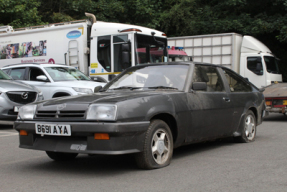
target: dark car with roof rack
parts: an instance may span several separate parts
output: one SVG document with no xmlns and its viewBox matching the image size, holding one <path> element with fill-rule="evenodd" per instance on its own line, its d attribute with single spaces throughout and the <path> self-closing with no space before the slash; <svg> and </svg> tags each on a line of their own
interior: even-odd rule
<svg viewBox="0 0 287 192">
<path fill-rule="evenodd" d="M 17 120 L 13 126 L 19 132 L 20 148 L 24 148 L 45 151 L 50 158 L 57 161 L 74 159 L 78 154 L 98 154 L 113 155 L 135 153 L 136 162 L 140 168 L 149 169 L 160 168 L 170 164 L 174 148 L 187 144 L 227 137 L 233 137 L 237 141 L 248 143 L 254 141 L 258 125 L 262 123 L 265 108 L 263 94 L 253 85 L 245 79 L 228 68 L 215 65 L 189 62 L 170 62 L 154 64 L 140 65 L 127 69 L 112 80 L 97 93 L 51 100 L 21 107 Z"/>
</svg>

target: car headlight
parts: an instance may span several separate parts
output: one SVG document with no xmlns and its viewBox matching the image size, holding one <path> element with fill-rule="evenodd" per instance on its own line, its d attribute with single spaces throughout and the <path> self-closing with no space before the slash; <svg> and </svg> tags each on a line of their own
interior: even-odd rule
<svg viewBox="0 0 287 192">
<path fill-rule="evenodd" d="M 20 106 L 17 119 L 22 120 L 32 120 L 35 114 L 36 109 L 37 105 L 25 105 L 21 107 Z"/>
<path fill-rule="evenodd" d="M 85 93 L 89 94 L 93 93 L 93 90 L 88 88 L 82 88 L 76 87 L 72 87 L 75 91 L 81 93 Z"/>
<path fill-rule="evenodd" d="M 116 105 L 104 104 L 106 105 L 100 104 L 102 105 L 96 104 L 92 104 L 94 105 L 90 105 L 88 110 L 86 119 L 89 120 L 116 120 L 117 105 L 116 107 Z"/>
<path fill-rule="evenodd" d="M 38 100 L 44 100 L 43 94 L 44 93 L 40 92 L 38 94 Z"/>
</svg>

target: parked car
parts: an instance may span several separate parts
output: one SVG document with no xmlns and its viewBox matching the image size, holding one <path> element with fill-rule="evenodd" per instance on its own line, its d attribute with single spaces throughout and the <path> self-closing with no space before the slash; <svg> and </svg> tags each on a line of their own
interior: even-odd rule
<svg viewBox="0 0 287 192">
<path fill-rule="evenodd" d="M 20 82 L 14 80 L 5 73 L 4 72 L 0 70 L 0 124 L 13 124 L 17 117 L 19 107 L 23 105 L 43 100 L 43 93 L 33 86 Z"/>
<path fill-rule="evenodd" d="M 64 65 L 54 64 L 44 64 L 29 63 L 25 64 L 17 64 L 6 66 L 2 69 L 14 79 L 23 81 L 23 82 L 28 84 L 33 85 L 42 91 L 45 99 L 48 99 L 57 97 L 68 96 L 93 93 L 95 87 L 105 85 L 105 83 L 96 82 L 92 80 L 81 72 L 73 67 L 68 66 Z"/>
<path fill-rule="evenodd" d="M 256 87 L 239 75 L 227 68 L 214 65 L 189 62 L 176 63 L 169 63 L 140 65 L 127 69 L 110 82 L 97 93 L 89 95 L 83 95 L 71 98 L 65 98 L 46 101 L 21 107 L 14 127 L 20 134 L 20 147 L 45 151 L 49 157 L 55 160 L 66 160 L 75 158 L 78 153 L 91 154 L 111 154 L 109 155 L 135 153 L 136 161 L 140 168 L 149 169 L 159 168 L 169 165 L 173 153 L 173 149 L 182 145 L 227 137 L 232 137 L 241 142 L 252 142 L 255 138 L 257 125 L 261 124 L 265 107 L 263 94 Z"/>
</svg>

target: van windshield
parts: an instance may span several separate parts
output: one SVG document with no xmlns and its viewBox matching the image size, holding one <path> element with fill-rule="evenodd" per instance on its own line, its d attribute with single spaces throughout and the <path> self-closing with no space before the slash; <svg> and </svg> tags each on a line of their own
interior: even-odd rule
<svg viewBox="0 0 287 192">
<path fill-rule="evenodd" d="M 268 56 L 264 56 L 264 60 L 266 64 L 266 66 L 267 72 L 275 74 L 280 74 L 279 67 L 279 65 L 278 67 L 279 63 L 278 59 L 274 58 L 276 57 Z"/>
<path fill-rule="evenodd" d="M 74 68 L 64 67 L 45 67 L 46 70 L 54 81 L 68 81 L 85 80 L 90 81 L 89 77 L 85 76 L 83 73 L 78 70 Z"/>
</svg>

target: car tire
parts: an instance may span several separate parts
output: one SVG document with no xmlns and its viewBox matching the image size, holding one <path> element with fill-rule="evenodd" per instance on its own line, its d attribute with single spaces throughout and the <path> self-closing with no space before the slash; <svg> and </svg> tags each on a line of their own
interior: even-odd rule
<svg viewBox="0 0 287 192">
<path fill-rule="evenodd" d="M 56 152 L 46 151 L 46 154 L 52 159 L 56 161 L 66 161 L 74 159 L 78 154 L 79 153 L 68 153 Z"/>
<path fill-rule="evenodd" d="M 139 168 L 144 169 L 152 169 L 161 168 L 169 165 L 172 157 L 173 151 L 173 137 L 171 131 L 169 127 L 164 121 L 160 120 L 153 120 L 150 124 L 146 133 L 144 143 L 144 147 L 143 151 L 135 155 L 136 162 Z"/>
<path fill-rule="evenodd" d="M 250 110 L 248 110 L 244 117 L 244 122 L 242 126 L 241 127 L 241 136 L 235 137 L 236 141 L 243 143 L 247 143 L 252 142 L 256 139 L 255 138 L 257 130 L 256 119 L 254 113 Z"/>
</svg>

